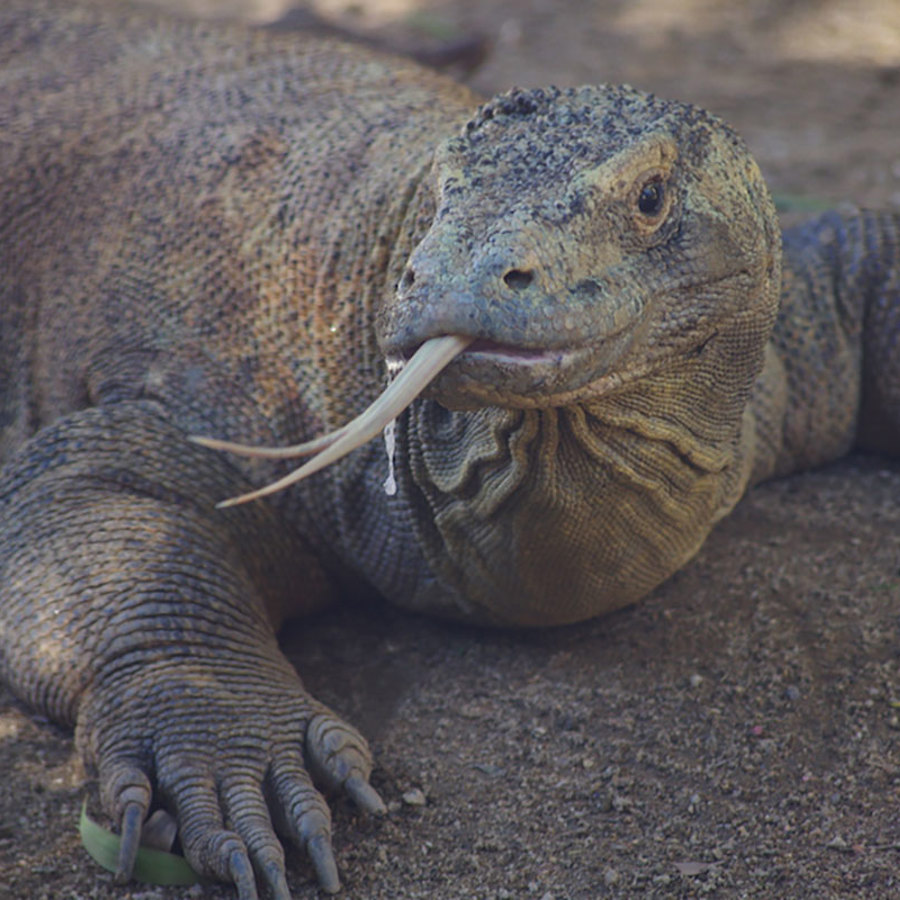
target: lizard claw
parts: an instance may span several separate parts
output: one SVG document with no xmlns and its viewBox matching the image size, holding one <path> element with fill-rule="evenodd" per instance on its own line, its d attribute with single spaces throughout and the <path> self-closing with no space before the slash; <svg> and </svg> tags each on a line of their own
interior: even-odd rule
<svg viewBox="0 0 900 900">
<path fill-rule="evenodd" d="M 311 838 L 307 844 L 307 852 L 316 872 L 320 887 L 327 893 L 332 894 L 337 893 L 340 889 L 340 882 L 336 863 L 332 849 L 329 835 L 321 834 Z"/>
<path fill-rule="evenodd" d="M 249 858 L 243 847 L 237 846 L 231 850 L 228 863 L 228 873 L 238 892 L 239 900 L 258 900 L 255 878 Z"/>
<path fill-rule="evenodd" d="M 118 822 L 121 835 L 117 863 L 114 878 L 119 885 L 125 883 L 131 878 L 140 845 L 143 825 L 149 810 L 152 793 L 149 779 L 136 762 L 132 754 L 120 751 L 120 755 L 112 755 L 102 758 L 100 769 L 100 781 L 103 803 L 114 821 Z"/>
<path fill-rule="evenodd" d="M 142 826 L 147 809 L 138 801 L 130 801 L 126 806 L 121 819 L 120 830 L 121 837 L 117 867 L 114 877 L 117 883 L 123 884 L 130 880 L 140 843 Z"/>
<path fill-rule="evenodd" d="M 387 808 L 379 794 L 362 775 L 354 775 L 347 778 L 343 785 L 345 791 L 360 809 L 369 814 L 377 816 L 382 816 L 386 814 Z"/>
</svg>

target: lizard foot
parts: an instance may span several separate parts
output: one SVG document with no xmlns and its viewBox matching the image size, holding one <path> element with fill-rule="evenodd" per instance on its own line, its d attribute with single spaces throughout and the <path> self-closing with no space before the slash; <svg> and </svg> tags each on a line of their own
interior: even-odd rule
<svg viewBox="0 0 900 900">
<path fill-rule="evenodd" d="M 363 736 L 308 696 L 293 672 L 278 671 L 276 678 L 205 670 L 200 663 L 181 663 L 151 663 L 123 679 L 96 681 L 79 709 L 77 735 L 84 756 L 98 768 L 102 804 L 122 833 L 117 879 L 126 882 L 131 875 L 143 825 L 154 799 L 175 814 L 184 855 L 199 874 L 235 884 L 240 900 L 257 900 L 257 879 L 276 900 L 290 900 L 279 832 L 306 850 L 322 889 L 332 894 L 341 888 L 331 844 L 331 811 L 313 781 L 326 790 L 344 790 L 363 811 L 378 815 L 386 811 L 383 802 L 368 782 L 373 760 Z"/>
</svg>

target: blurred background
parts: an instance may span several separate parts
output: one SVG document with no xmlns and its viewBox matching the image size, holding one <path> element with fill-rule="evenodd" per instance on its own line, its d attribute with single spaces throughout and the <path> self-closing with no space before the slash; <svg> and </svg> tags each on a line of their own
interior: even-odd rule
<svg viewBox="0 0 900 900">
<path fill-rule="evenodd" d="M 303 5 L 290 0 L 141 0 L 150 4 L 199 17 L 236 19 L 279 27 L 331 27 L 386 47 L 450 63 L 451 72 L 487 94 L 513 86 L 566 85 L 603 81 L 624 82 L 706 106 L 731 121 L 747 138 L 776 190 L 833 200 L 849 198 L 864 203 L 900 205 L 900 4 L 895 0 L 495 0 L 317 0 Z"/>
</svg>

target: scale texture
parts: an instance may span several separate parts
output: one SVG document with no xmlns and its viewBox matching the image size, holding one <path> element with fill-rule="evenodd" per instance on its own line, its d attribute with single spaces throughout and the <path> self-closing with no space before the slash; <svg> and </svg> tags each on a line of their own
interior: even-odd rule
<svg viewBox="0 0 900 900">
<path fill-rule="evenodd" d="M 311 697 L 279 651 L 274 633 L 285 617 L 317 609 L 342 593 L 372 590 L 414 610 L 500 625 L 542 626 L 583 620 L 635 601 L 683 565 L 751 483 L 834 460 L 856 445 L 900 455 L 900 222 L 888 213 L 829 214 L 782 235 L 765 185 L 742 141 L 714 115 L 621 86 L 509 92 L 490 101 L 409 62 L 319 38 L 283 37 L 40 2 L 11 1 L 0 12 L 0 667 L 13 690 L 38 710 L 74 727 L 85 759 L 98 770 L 104 803 L 124 835 L 119 875 L 129 875 L 143 818 L 155 803 L 175 813 L 186 854 L 197 869 L 255 897 L 257 878 L 275 897 L 288 897 L 279 832 L 307 849 L 324 889 L 337 890 L 328 805 L 315 787 L 344 789 L 371 813 L 383 808 L 367 781 L 373 763 L 363 737 Z M 262 444 L 292 444 L 340 426 L 366 408 L 385 387 L 388 360 L 406 358 L 428 339 L 451 333 L 474 341 L 396 421 L 396 494 L 383 491 L 389 463 L 378 440 L 272 500 L 221 511 L 214 504 L 284 474 L 284 464 L 226 457 L 188 442 L 196 433 Z"/>
</svg>

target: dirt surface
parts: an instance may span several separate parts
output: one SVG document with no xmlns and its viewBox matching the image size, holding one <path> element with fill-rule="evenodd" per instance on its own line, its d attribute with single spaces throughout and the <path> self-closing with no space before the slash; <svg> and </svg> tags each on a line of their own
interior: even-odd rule
<svg viewBox="0 0 900 900">
<path fill-rule="evenodd" d="M 369 735 L 379 764 L 373 781 L 392 808 L 383 822 L 363 821 L 344 800 L 335 804 L 335 842 L 347 898 L 582 899 L 606 897 L 900 898 L 900 462 L 854 456 L 824 470 L 759 487 L 718 527 L 696 560 L 639 606 L 600 621 L 561 630 L 522 634 L 465 629 L 406 616 L 386 608 L 342 609 L 289 628 L 285 645 L 313 691 Z M 429 2 L 323 3 L 318 10 L 345 25 L 406 45 L 479 33 L 492 39 L 492 49 L 471 82 L 488 92 L 509 86 L 615 80 L 703 104 L 727 117 L 747 137 L 774 189 L 790 199 L 839 200 L 900 208 L 900 6 L 894 2 L 787 0 L 733 4 L 709 0 Z M 74 826 L 85 789 L 68 734 L 34 719 L 2 693 L 0 719 L 0 896 L 22 898 L 225 898 L 227 889 L 116 887 L 80 850 Z M 294 855 L 290 876 L 297 899 L 317 897 L 306 862 Z"/>
</svg>

